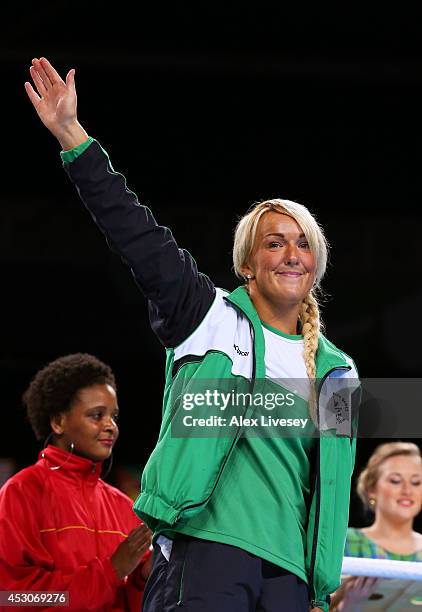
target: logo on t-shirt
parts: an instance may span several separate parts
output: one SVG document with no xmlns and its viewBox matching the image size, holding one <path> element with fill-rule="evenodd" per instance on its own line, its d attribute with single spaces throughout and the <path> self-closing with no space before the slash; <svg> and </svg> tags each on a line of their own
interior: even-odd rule
<svg viewBox="0 0 422 612">
<path fill-rule="evenodd" d="M 242 356 L 247 356 L 249 355 L 249 351 L 244 351 L 240 350 L 239 346 L 235 344 L 234 343 L 234 348 L 237 353 Z"/>
</svg>

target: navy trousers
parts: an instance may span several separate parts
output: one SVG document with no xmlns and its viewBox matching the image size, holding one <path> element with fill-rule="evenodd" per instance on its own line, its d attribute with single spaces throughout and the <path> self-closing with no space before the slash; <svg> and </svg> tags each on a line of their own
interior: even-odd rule
<svg viewBox="0 0 422 612">
<path fill-rule="evenodd" d="M 179 536 L 174 541 L 169 562 L 165 559 L 159 546 L 155 544 L 153 567 L 144 592 L 142 609 L 144 612 L 309 612 L 309 596 L 307 584 L 296 575 L 236 547 L 185 536 Z"/>
</svg>

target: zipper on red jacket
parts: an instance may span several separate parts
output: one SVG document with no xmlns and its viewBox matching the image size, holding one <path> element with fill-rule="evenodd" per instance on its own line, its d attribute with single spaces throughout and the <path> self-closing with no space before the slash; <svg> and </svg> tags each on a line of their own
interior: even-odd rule
<svg viewBox="0 0 422 612">
<path fill-rule="evenodd" d="M 317 443 L 317 450 L 315 486 L 316 502 L 314 532 L 312 546 L 312 550 L 310 566 L 310 576 L 309 587 L 311 594 L 311 607 L 318 607 L 313 581 L 314 581 L 314 573 L 319 526 L 320 506 L 320 436 L 318 436 Z M 319 422 L 319 402 L 321 390 L 324 383 L 328 376 L 335 370 L 342 370 L 351 371 L 351 366 L 339 366 L 334 368 L 333 368 L 326 373 L 321 380 L 318 388 L 317 401 L 318 412 L 317 413 Z"/>
<path fill-rule="evenodd" d="M 82 480 L 82 488 L 83 496 L 88 514 L 91 516 L 92 523 L 94 527 L 95 537 L 95 541 L 96 553 L 99 558 L 99 556 L 98 535 L 97 526 L 92 509 L 90 506 L 86 493 L 85 482 L 86 481 Z M 94 471 L 95 473 L 95 463 L 93 463 Z"/>
<path fill-rule="evenodd" d="M 223 462 L 220 470 L 213 487 L 210 493 L 206 499 L 196 504 L 193 504 L 182 508 L 174 520 L 169 524 L 174 525 L 178 521 L 182 513 L 190 509 L 198 507 L 207 503 L 213 494 L 218 483 L 224 468 L 232 452 L 234 447 L 238 440 L 243 429 L 243 425 L 239 425 L 231 446 Z M 252 321 L 245 315 L 249 322 L 252 336 L 252 353 L 253 357 L 252 368 L 252 375 L 250 383 L 250 392 L 252 396 L 255 383 L 256 369 L 255 336 Z"/>
</svg>

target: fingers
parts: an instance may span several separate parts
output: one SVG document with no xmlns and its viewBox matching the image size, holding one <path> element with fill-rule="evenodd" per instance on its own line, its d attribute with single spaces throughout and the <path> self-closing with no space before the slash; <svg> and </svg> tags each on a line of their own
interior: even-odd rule
<svg viewBox="0 0 422 612">
<path fill-rule="evenodd" d="M 45 97 L 54 85 L 63 85 L 65 84 L 58 73 L 46 58 L 42 57 L 41 59 L 34 58 L 32 61 L 32 65 L 30 68 L 30 73 L 40 97 Z M 75 70 L 71 68 L 66 77 L 66 87 L 75 90 L 75 79 L 74 81 Z"/>
<path fill-rule="evenodd" d="M 136 534 L 131 541 L 136 544 L 138 544 L 151 541 L 151 537 L 150 533 L 148 533 L 140 532 Z"/>
<path fill-rule="evenodd" d="M 147 526 L 142 523 L 139 525 L 131 531 L 128 537 L 135 537 L 139 534 L 145 534 L 149 536 L 150 537 L 151 536 L 151 532 Z"/>
<path fill-rule="evenodd" d="M 137 548 L 137 554 L 142 558 L 149 549 L 150 545 L 150 542 L 148 541 L 146 542 L 145 542 Z"/>
<path fill-rule="evenodd" d="M 370 584 L 371 578 L 363 576 L 361 576 L 357 579 L 356 583 L 356 587 L 360 589 L 361 590 L 365 590 L 368 586 Z"/>
<path fill-rule="evenodd" d="M 362 576 L 355 578 L 354 582 L 349 583 L 350 588 L 354 590 L 360 590 L 363 594 L 366 593 L 370 594 L 373 589 L 379 580 L 375 577 L 368 577 Z"/>
<path fill-rule="evenodd" d="M 50 80 L 41 63 L 36 57 L 32 61 L 33 66 L 39 78 L 41 79 L 45 89 L 47 91 L 52 87 L 52 83 Z M 32 75 L 32 70 L 31 73 Z"/>
<path fill-rule="evenodd" d="M 150 540 L 141 540 L 143 541 L 135 542 L 137 543 L 133 542 L 130 544 L 130 555 L 135 558 L 139 560 L 142 558 L 149 548 L 150 544 Z"/>
<path fill-rule="evenodd" d="M 47 90 L 44 83 L 41 78 L 34 66 L 30 66 L 30 74 L 37 90 L 40 97 L 44 97 L 47 93 Z"/>
<path fill-rule="evenodd" d="M 349 580 L 348 581 L 343 583 L 345 590 L 350 592 L 351 591 L 361 591 L 364 586 L 367 579 L 366 577 L 359 576 L 357 577 L 353 577 Z"/>
<path fill-rule="evenodd" d="M 374 590 L 378 582 L 378 578 L 374 577 L 370 578 L 367 578 L 367 583 L 366 581 L 365 587 L 367 588 L 368 592 L 372 593 Z"/>
<path fill-rule="evenodd" d="M 133 545 L 137 550 L 141 550 L 139 549 L 145 550 L 149 547 L 151 542 L 151 538 L 149 534 L 142 534 L 144 535 L 140 535 L 134 540 Z"/>
<path fill-rule="evenodd" d="M 127 539 L 130 548 L 138 553 L 142 553 L 146 552 L 151 542 L 151 538 L 152 534 L 146 525 L 141 524 L 130 533 Z"/>
<path fill-rule="evenodd" d="M 66 77 L 66 86 L 72 88 L 74 91 L 75 87 L 75 71 L 74 69 L 70 69 Z"/>
<path fill-rule="evenodd" d="M 41 99 L 35 91 L 32 86 L 29 82 L 25 82 L 25 89 L 27 93 L 29 98 L 34 106 L 36 108 L 38 104 Z"/>
<path fill-rule="evenodd" d="M 52 85 L 56 83 L 61 83 L 63 82 L 59 74 L 45 57 L 41 57 L 39 61 L 41 66 L 48 78 Z"/>
</svg>

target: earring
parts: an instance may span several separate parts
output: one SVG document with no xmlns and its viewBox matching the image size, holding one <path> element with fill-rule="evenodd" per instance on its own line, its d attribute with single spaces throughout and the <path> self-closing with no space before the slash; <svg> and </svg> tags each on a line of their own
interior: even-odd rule
<svg viewBox="0 0 422 612">
<path fill-rule="evenodd" d="M 376 504 L 376 502 L 375 498 L 370 498 L 369 500 L 369 504 L 371 508 L 374 508 Z"/>
<path fill-rule="evenodd" d="M 49 467 L 49 469 L 53 471 L 57 470 L 61 468 L 67 463 L 74 451 L 75 446 L 73 442 L 70 445 L 70 453 L 69 455 L 63 463 L 63 464 L 55 466 Z M 45 459 L 45 455 L 44 450 L 41 454 L 41 458 Z M 47 442 L 51 436 L 53 432 L 47 437 L 47 438 L 45 442 Z"/>
</svg>

